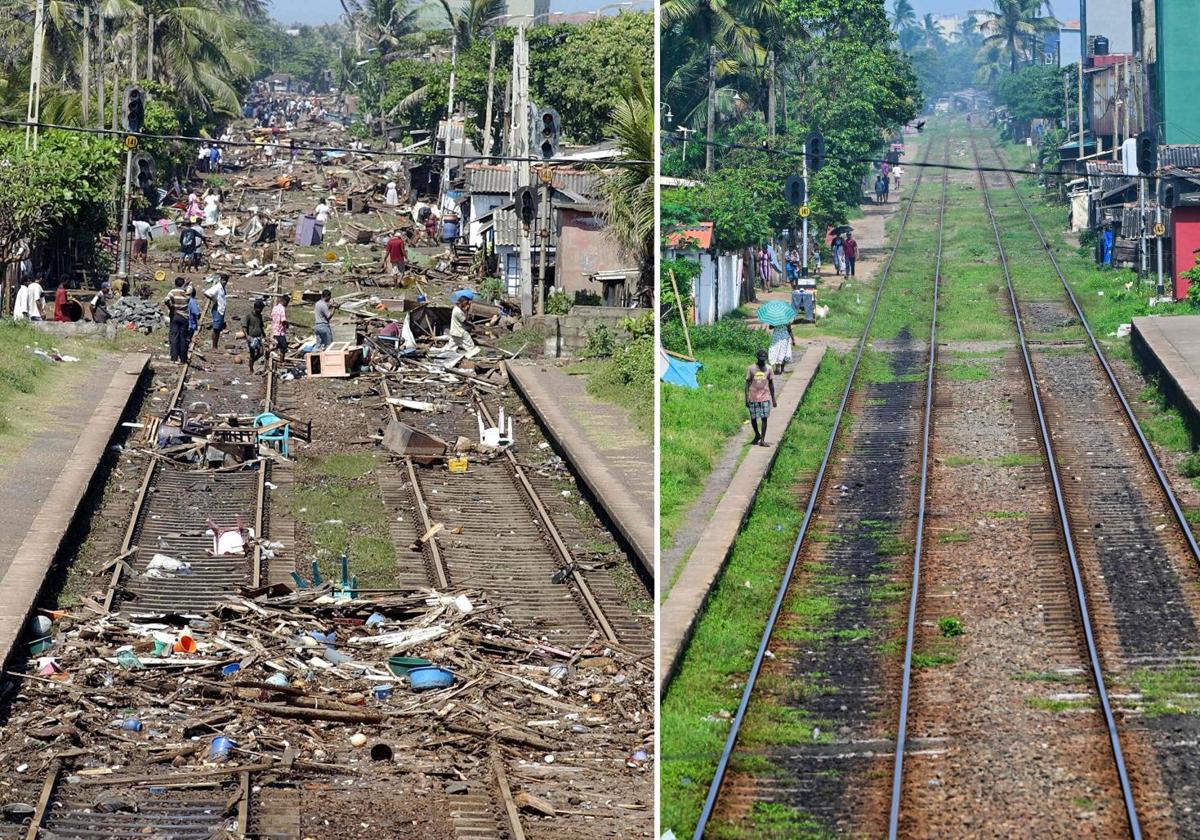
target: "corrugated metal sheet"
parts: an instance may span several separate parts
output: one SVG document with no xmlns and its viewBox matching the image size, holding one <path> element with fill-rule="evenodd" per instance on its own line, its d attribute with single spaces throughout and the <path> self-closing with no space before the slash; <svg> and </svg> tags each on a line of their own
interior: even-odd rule
<svg viewBox="0 0 1200 840">
<path fill-rule="evenodd" d="M 470 164 L 464 168 L 466 190 L 471 193 L 486 194 L 510 194 L 512 179 L 511 169 L 505 165 L 479 164 Z M 600 175 L 593 171 L 555 167 L 552 182 L 554 188 L 589 198 L 599 198 Z"/>
<path fill-rule="evenodd" d="M 1200 144 L 1188 144 L 1184 145 L 1159 145 L 1159 163 L 1161 167 L 1200 168 Z"/>
</svg>

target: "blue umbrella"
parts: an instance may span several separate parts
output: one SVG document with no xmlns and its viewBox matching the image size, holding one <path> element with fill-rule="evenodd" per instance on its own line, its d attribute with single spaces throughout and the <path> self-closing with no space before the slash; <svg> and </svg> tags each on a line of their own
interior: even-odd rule
<svg viewBox="0 0 1200 840">
<path fill-rule="evenodd" d="M 475 296 L 475 292 L 470 289 L 464 289 L 453 292 L 450 297 L 452 302 L 456 302 L 461 298 L 465 298 L 473 300 Z"/>
<path fill-rule="evenodd" d="M 756 317 L 761 322 L 773 326 L 780 326 L 789 324 L 796 319 L 797 313 L 790 305 L 783 301 L 777 300 L 771 300 L 761 305 L 757 310 Z"/>
</svg>

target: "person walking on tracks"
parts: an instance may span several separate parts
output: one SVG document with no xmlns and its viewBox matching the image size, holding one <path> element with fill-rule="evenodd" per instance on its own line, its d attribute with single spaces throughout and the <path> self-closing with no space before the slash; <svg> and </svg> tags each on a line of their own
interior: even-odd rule
<svg viewBox="0 0 1200 840">
<path fill-rule="evenodd" d="M 852 232 L 848 232 L 843 242 L 843 250 L 846 266 L 846 276 L 850 277 L 855 275 L 855 267 L 857 256 L 857 251 L 858 243 L 853 237 Z"/>
<path fill-rule="evenodd" d="M 265 334 L 263 313 L 265 306 L 263 299 L 256 299 L 253 304 L 251 313 L 247 317 L 245 324 L 245 331 L 248 349 L 248 364 L 250 373 L 254 374 L 254 366 L 256 361 L 264 356 L 264 348 Z"/>
<path fill-rule="evenodd" d="M 752 445 L 768 446 L 765 440 L 767 429 L 767 422 L 772 407 L 777 406 L 772 369 L 768 365 L 768 351 L 760 348 L 756 354 L 756 362 L 748 367 L 745 385 L 745 401 L 755 435 Z"/>
<path fill-rule="evenodd" d="M 281 362 L 285 361 L 288 348 L 288 330 L 289 324 L 287 316 L 288 296 L 280 294 L 271 312 L 271 333 L 273 341 L 272 352 L 278 351 Z"/>
<path fill-rule="evenodd" d="M 331 290 L 327 288 L 322 291 L 320 299 L 316 302 L 314 310 L 314 330 L 319 342 L 318 351 L 326 349 L 334 342 L 331 322 L 333 311 L 338 305 L 331 302 Z"/>
<path fill-rule="evenodd" d="M 228 274 L 220 274 L 217 279 L 217 283 L 206 292 L 212 300 L 212 349 L 217 351 L 221 334 L 224 330 L 226 325 L 227 294 Z"/>
<path fill-rule="evenodd" d="M 181 276 L 175 277 L 174 286 L 165 297 L 164 304 L 167 309 L 169 321 L 169 341 L 171 361 L 177 364 L 188 364 L 188 345 L 187 341 L 188 323 L 188 308 L 190 297 L 185 290 L 185 279 Z"/>
</svg>

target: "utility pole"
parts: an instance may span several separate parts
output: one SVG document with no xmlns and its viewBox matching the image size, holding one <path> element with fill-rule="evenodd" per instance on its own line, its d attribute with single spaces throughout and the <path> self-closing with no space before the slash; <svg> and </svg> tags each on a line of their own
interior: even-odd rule
<svg viewBox="0 0 1200 840">
<path fill-rule="evenodd" d="M 1081 53 L 1078 71 L 1077 111 L 1079 136 L 1078 137 L 1078 151 L 1077 160 L 1082 161 L 1085 155 L 1084 142 L 1084 133 L 1083 87 L 1084 83 L 1083 66 L 1084 58 Z M 1084 52 L 1086 52 L 1086 45 L 1084 45 Z"/>
<path fill-rule="evenodd" d="M 147 81 L 153 81 L 154 75 L 154 58 L 155 36 L 155 18 L 153 12 L 147 14 L 148 27 L 146 77 Z"/>
<path fill-rule="evenodd" d="M 96 80 L 97 80 L 97 127 L 103 129 L 106 111 L 105 104 L 105 18 L 101 11 L 97 16 L 98 48 Z"/>
<path fill-rule="evenodd" d="M 526 37 L 526 25 L 523 21 L 517 28 L 513 41 L 512 108 L 510 153 L 515 159 L 513 163 L 513 195 L 519 188 L 531 186 L 530 149 L 530 110 L 528 88 L 528 49 Z M 533 296 L 531 247 L 529 231 L 525 225 L 518 223 L 520 300 L 522 317 L 533 316 Z"/>
<path fill-rule="evenodd" d="M 769 140 L 773 141 L 775 137 L 776 119 L 776 77 L 775 54 L 773 50 L 768 52 L 767 61 L 769 78 L 768 85 L 768 117 L 767 121 L 768 135 Z"/>
<path fill-rule="evenodd" d="M 706 127 L 706 172 L 712 172 L 714 168 L 714 149 L 713 145 L 715 120 L 716 86 L 716 48 L 710 45 L 708 63 L 708 89 Z"/>
<path fill-rule="evenodd" d="M 802 241 L 802 265 L 801 276 L 805 278 L 809 277 L 809 247 L 808 220 L 807 216 L 802 216 L 801 223 L 802 229 L 801 233 Z M 802 175 L 804 186 L 804 201 L 807 206 L 809 192 L 808 169 L 809 148 L 811 136 L 805 139 L 802 158 Z"/>
<path fill-rule="evenodd" d="M 495 77 L 496 47 L 496 41 L 493 37 L 491 41 L 486 106 L 485 115 L 483 156 L 490 157 L 493 144 L 492 126 Z"/>
<path fill-rule="evenodd" d="M 136 25 L 133 26 L 134 34 L 130 41 L 131 45 L 130 68 L 130 82 L 136 84 L 139 79 L 138 44 L 140 39 L 136 36 Z"/>
<path fill-rule="evenodd" d="M 123 195 L 119 249 L 119 258 L 117 275 L 121 280 L 128 277 L 128 232 L 130 213 L 130 200 L 133 160 L 133 150 L 127 150 Z"/>
<path fill-rule="evenodd" d="M 83 10 L 83 39 L 82 48 L 83 52 L 82 69 L 82 121 L 85 126 L 90 123 L 90 62 L 91 24 L 91 13 L 90 6 L 85 3 Z"/>
<path fill-rule="evenodd" d="M 1163 236 L 1158 233 L 1159 227 L 1162 223 L 1162 206 L 1163 196 L 1161 186 L 1161 177 L 1156 169 L 1155 176 L 1156 199 L 1155 216 L 1155 234 L 1157 258 L 1157 275 L 1156 296 L 1160 298 L 1164 296 L 1163 253 Z"/>
<path fill-rule="evenodd" d="M 545 300 L 547 261 L 550 241 L 551 209 L 551 190 L 552 170 L 549 164 L 545 164 L 539 169 L 540 191 L 539 211 L 540 209 L 539 228 L 540 247 L 538 280 L 534 296 L 536 312 L 539 316 L 545 314 Z"/>
<path fill-rule="evenodd" d="M 452 166 L 450 157 L 454 120 L 454 100 L 456 81 L 457 47 L 457 29 L 452 23 L 452 52 L 446 118 L 446 132 L 443 150 L 444 154 L 442 176 L 440 180 L 438 208 L 439 213 L 445 213 L 446 209 L 444 204 Z"/>
<path fill-rule="evenodd" d="M 34 27 L 34 40 L 31 61 L 29 96 L 27 106 L 26 149 L 31 145 L 36 150 L 38 143 L 38 131 L 37 124 L 40 120 L 40 84 L 42 73 L 45 26 L 44 13 L 44 0 L 37 0 Z"/>
</svg>

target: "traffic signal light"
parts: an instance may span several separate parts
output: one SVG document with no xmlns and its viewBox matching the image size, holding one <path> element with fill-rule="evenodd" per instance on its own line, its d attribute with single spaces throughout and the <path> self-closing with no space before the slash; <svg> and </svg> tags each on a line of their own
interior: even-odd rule
<svg viewBox="0 0 1200 840">
<path fill-rule="evenodd" d="M 537 142 L 541 159 L 550 160 L 557 156 L 559 149 L 560 119 L 557 111 L 552 108 L 543 108 L 539 111 L 537 123 Z"/>
<path fill-rule="evenodd" d="M 141 133 L 144 125 L 145 113 L 145 96 L 143 91 L 134 85 L 125 90 L 124 99 L 124 128 L 131 133 Z"/>
<path fill-rule="evenodd" d="M 145 196 L 152 206 L 158 206 L 157 191 L 154 186 L 155 174 L 153 157 L 143 152 L 136 155 L 133 161 L 133 171 L 134 179 L 137 189 Z"/>
<path fill-rule="evenodd" d="M 532 187 L 519 187 L 514 196 L 514 202 L 516 211 L 524 227 L 530 227 L 536 218 L 538 202 L 536 192 Z"/>
<path fill-rule="evenodd" d="M 1143 175 L 1153 174 L 1157 168 L 1157 144 L 1153 131 L 1142 131 L 1137 136 L 1137 165 L 1139 173 Z"/>
<path fill-rule="evenodd" d="M 808 164 L 811 171 L 815 172 L 820 170 L 824 166 L 826 153 L 824 136 L 819 132 L 815 131 L 808 136 L 807 145 Z"/>
<path fill-rule="evenodd" d="M 804 179 L 798 175 L 790 175 L 786 181 L 784 190 L 786 199 L 788 203 L 795 207 L 801 206 L 805 203 L 806 197 Z"/>
</svg>

